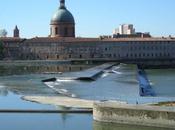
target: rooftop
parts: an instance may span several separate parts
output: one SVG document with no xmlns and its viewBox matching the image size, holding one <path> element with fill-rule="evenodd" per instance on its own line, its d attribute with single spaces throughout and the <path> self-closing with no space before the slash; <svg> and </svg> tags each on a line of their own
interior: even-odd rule
<svg viewBox="0 0 175 130">
<path fill-rule="evenodd" d="M 104 41 L 109 42 L 113 42 L 117 41 L 115 42 L 119 41 L 117 42 L 128 41 L 175 41 L 175 38 L 168 38 L 170 37 L 165 38 L 161 38 L 157 37 L 156 39 L 156 37 L 152 38 L 103 38 L 105 39 L 97 38 L 72 38 L 70 37 L 66 38 L 60 37 L 56 38 L 44 37 L 35 37 L 37 38 L 28 39 L 27 42 L 99 42 L 103 41 L 106 42 Z"/>
<path fill-rule="evenodd" d="M 76 37 L 78 38 L 66 37 L 67 38 L 59 37 L 54 37 L 56 38 L 48 37 L 36 37 L 29 39 L 16 38 L 10 37 L 0 37 L 0 40 L 7 42 L 20 42 L 24 40 L 26 41 L 24 42 L 31 43 L 46 43 L 53 42 L 51 43 L 58 42 L 65 42 L 69 43 L 86 42 L 103 42 L 101 41 L 106 42 L 117 42 L 132 41 L 130 42 L 135 41 L 175 41 L 175 38 L 166 37 L 164 38 L 159 37 L 143 38 L 102 38 L 104 39 L 98 38 L 82 38 Z"/>
</svg>

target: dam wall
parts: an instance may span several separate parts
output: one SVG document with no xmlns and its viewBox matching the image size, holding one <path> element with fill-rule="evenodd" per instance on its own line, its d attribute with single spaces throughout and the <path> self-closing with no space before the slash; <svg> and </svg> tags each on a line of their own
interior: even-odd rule
<svg viewBox="0 0 175 130">
<path fill-rule="evenodd" d="M 149 80 L 148 80 L 146 72 L 142 69 L 139 69 L 139 66 L 137 71 L 138 75 L 137 78 L 138 76 L 139 85 L 140 89 L 139 87 L 140 91 L 139 92 L 140 96 L 155 96 L 155 93 L 151 85 Z"/>
<path fill-rule="evenodd" d="M 93 117 L 95 121 L 111 123 L 115 123 L 128 124 L 137 125 L 150 126 L 168 128 L 175 128 L 175 111 L 170 110 L 156 106 L 133 105 L 123 104 L 116 104 L 108 102 L 97 102 L 95 103 L 94 104 L 93 113 Z"/>
</svg>

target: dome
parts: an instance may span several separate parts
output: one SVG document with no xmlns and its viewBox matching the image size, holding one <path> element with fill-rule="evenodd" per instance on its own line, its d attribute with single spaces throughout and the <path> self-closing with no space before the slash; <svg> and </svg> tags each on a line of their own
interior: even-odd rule
<svg viewBox="0 0 175 130">
<path fill-rule="evenodd" d="M 58 23 L 62 22 L 67 23 L 75 23 L 74 18 L 70 12 L 65 8 L 59 8 L 54 14 L 51 20 L 51 23 Z"/>
<path fill-rule="evenodd" d="M 51 19 L 50 28 L 50 36 L 53 37 L 75 37 L 75 23 L 73 15 L 67 10 L 65 4 L 65 0 L 60 0 L 60 6 L 57 11 L 56 11 Z"/>
</svg>

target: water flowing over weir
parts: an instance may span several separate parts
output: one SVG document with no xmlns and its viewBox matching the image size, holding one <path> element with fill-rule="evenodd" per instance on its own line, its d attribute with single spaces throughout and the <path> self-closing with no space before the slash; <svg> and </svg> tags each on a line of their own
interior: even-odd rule
<svg viewBox="0 0 175 130">
<path fill-rule="evenodd" d="M 114 65 L 109 63 L 107 64 L 102 65 L 80 72 L 75 72 L 67 74 L 65 73 L 59 77 L 57 77 L 55 81 L 48 82 L 44 82 L 47 86 L 55 91 L 59 94 L 70 97 L 77 97 L 85 99 L 96 100 L 123 100 L 121 101 L 131 100 L 135 97 L 139 96 L 138 92 L 137 81 L 135 78 L 136 72 L 136 67 L 134 66 L 130 66 L 123 64 L 118 64 Z M 78 80 L 74 77 L 79 77 L 79 76 L 83 77 L 87 77 L 88 75 L 92 77 L 96 77 L 95 80 L 89 81 L 91 80 L 85 80 L 85 78 L 82 80 Z M 134 101 L 135 103 L 135 98 Z"/>
<path fill-rule="evenodd" d="M 74 77 L 64 77 L 60 79 L 58 78 L 58 80 L 73 80 L 88 81 L 95 81 L 99 76 L 103 74 L 104 70 L 110 69 L 111 68 L 116 65 L 118 65 L 118 63 L 105 63 L 105 64 L 98 66 L 95 67 L 84 71 L 80 72 Z M 56 81 L 57 79 L 55 76 L 54 78 L 53 78 L 42 80 L 43 82 Z"/>
<path fill-rule="evenodd" d="M 45 84 L 54 91 L 62 96 L 65 96 L 90 100 L 115 100 L 129 103 L 130 104 L 140 104 L 162 102 L 166 101 L 170 101 L 174 100 L 174 98 L 162 97 L 156 96 L 154 90 L 156 88 L 152 88 L 152 86 L 148 89 L 149 88 L 142 88 L 144 91 L 145 96 L 141 94 L 143 94 L 141 90 L 141 85 L 145 82 L 139 81 L 138 74 L 139 70 L 136 65 L 117 64 L 119 65 L 116 65 L 111 68 L 103 70 L 102 72 L 95 81 L 93 79 L 92 81 L 86 80 L 77 80 L 76 78 L 80 76 L 83 73 L 90 71 L 97 70 L 95 71 L 96 73 L 99 66 L 79 72 L 74 72 L 64 73 L 61 75 L 57 76 L 55 81 L 47 82 L 43 83 Z M 144 77 L 140 78 L 146 80 L 151 86 L 153 82 L 149 80 L 150 76 L 149 74 L 147 78 Z M 145 74 L 148 71 L 146 70 Z"/>
<path fill-rule="evenodd" d="M 102 77 L 105 75 L 103 75 L 106 71 L 107 70 L 112 68 L 114 66 L 119 64 L 117 63 L 105 63 L 105 64 L 98 66 L 95 67 L 78 73 L 73 77 L 56 77 L 44 80 L 41 81 L 43 82 L 50 88 L 56 91 L 57 93 L 62 94 L 66 96 L 73 97 L 78 97 L 74 94 L 70 93 L 67 89 L 61 88 L 57 88 L 53 87 L 56 85 L 59 86 L 63 83 L 74 83 L 79 81 L 88 82 L 94 81 L 98 79 L 101 75 Z"/>
<path fill-rule="evenodd" d="M 138 73 L 138 78 L 140 89 L 139 94 L 140 92 L 140 96 L 155 96 L 155 94 L 154 90 L 153 90 L 151 85 L 147 77 L 146 72 L 142 69 L 139 68 L 139 65 L 138 67 L 138 71 L 137 69 Z"/>
<path fill-rule="evenodd" d="M 94 100 L 98 100 L 125 101 L 130 104 L 135 104 L 138 100 L 138 105 L 141 104 L 154 103 L 162 101 L 175 101 L 174 86 L 175 74 L 175 70 L 171 69 L 172 70 L 145 70 L 149 81 L 152 87 L 156 94 L 156 97 L 148 96 L 140 96 L 139 91 L 139 85 L 137 75 L 137 67 L 134 65 L 130 65 L 120 64 L 104 71 L 95 81 L 72 80 L 65 77 L 79 77 L 80 72 L 79 71 L 83 71 L 88 68 L 92 68 L 96 65 L 81 66 L 71 65 L 66 66 L 57 64 L 53 67 L 47 64 L 45 69 L 43 70 L 43 66 L 33 67 L 26 68 L 25 66 L 21 68 L 15 68 L 15 65 L 10 65 L 13 67 L 7 67 L 7 70 L 2 67 L 0 68 L 1 72 L 0 81 L 0 110 L 2 110 L 1 117 L 1 122 L 0 129 L 14 129 L 14 124 L 18 126 L 24 126 L 29 129 L 38 129 L 38 126 L 40 126 L 39 128 L 44 130 L 49 128 L 53 130 L 60 129 L 65 129 L 65 127 L 68 129 L 84 129 L 84 125 L 86 130 L 98 130 L 107 129 L 111 130 L 116 129 L 137 130 L 135 129 L 155 130 L 156 128 L 150 127 L 151 128 L 137 126 L 135 127 L 125 125 L 113 126 L 110 124 L 105 125 L 95 123 L 94 128 L 92 128 L 92 114 L 87 115 L 86 112 L 91 113 L 90 109 L 82 112 L 86 114 L 73 114 L 80 112 L 75 110 L 83 110 L 81 109 L 76 109 L 83 106 L 89 107 Z M 47 79 L 51 78 L 56 76 L 56 80 L 51 82 L 46 82 L 47 86 L 40 80 Z M 18 110 L 22 110 L 20 114 L 17 114 Z M 158 127 L 157 130 L 166 130 Z M 70 98 L 75 95 L 78 98 Z M 63 114 L 53 114 L 59 112 Z M 31 124 L 24 125 L 26 122 Z M 89 100 L 89 106 L 87 102 L 85 101 Z M 34 114 L 28 113 L 28 110 Z M 51 114 L 42 114 L 44 113 L 53 113 Z M 67 107 L 67 99 L 69 104 Z M 75 106 L 75 100 L 76 100 L 77 104 Z M 11 112 L 10 114 L 3 112 Z M 9 122 L 13 124 L 9 126 Z M 37 71 L 39 67 L 40 71 Z M 24 129 L 23 127 L 18 129 Z M 41 121 L 43 122 L 41 126 Z M 79 98 L 83 100 L 77 99 Z"/>
</svg>

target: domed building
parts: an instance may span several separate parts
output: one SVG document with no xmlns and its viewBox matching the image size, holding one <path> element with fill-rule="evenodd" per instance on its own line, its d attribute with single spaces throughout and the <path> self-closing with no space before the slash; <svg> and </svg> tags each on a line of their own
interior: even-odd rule
<svg viewBox="0 0 175 130">
<path fill-rule="evenodd" d="M 75 37 L 75 23 L 73 15 L 66 9 L 65 4 L 65 0 L 60 0 L 60 6 L 56 12 L 54 14 L 51 20 L 50 27 L 50 36 L 53 37 Z"/>
</svg>

